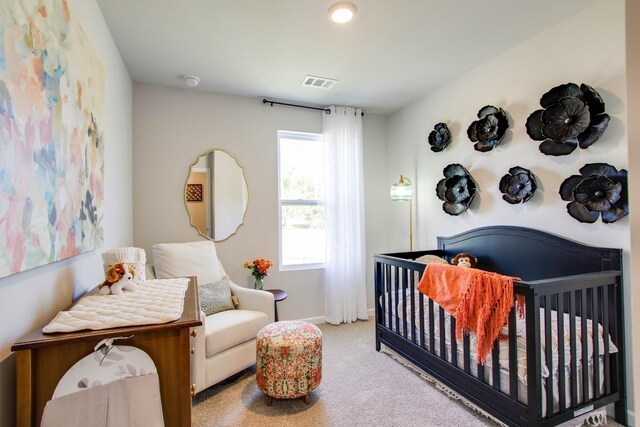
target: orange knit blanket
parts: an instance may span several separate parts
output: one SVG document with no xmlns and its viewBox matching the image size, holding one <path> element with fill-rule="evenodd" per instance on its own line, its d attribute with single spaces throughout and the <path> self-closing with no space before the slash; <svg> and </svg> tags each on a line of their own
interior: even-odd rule
<svg viewBox="0 0 640 427">
<path fill-rule="evenodd" d="M 439 263 L 431 263 L 426 266 L 425 272 L 418 285 L 418 290 L 430 298 L 453 316 L 456 320 L 456 340 L 460 340 L 465 332 L 475 332 L 477 339 L 476 361 L 481 364 L 485 362 L 488 354 L 499 335 L 501 329 L 507 322 L 509 313 L 513 305 L 513 281 L 521 279 L 470 268 L 465 268 Z"/>
</svg>

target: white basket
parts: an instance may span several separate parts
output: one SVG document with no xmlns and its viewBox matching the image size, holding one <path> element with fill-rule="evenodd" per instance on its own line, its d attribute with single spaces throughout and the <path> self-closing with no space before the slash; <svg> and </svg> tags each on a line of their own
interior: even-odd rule
<svg viewBox="0 0 640 427">
<path fill-rule="evenodd" d="M 123 248 L 118 248 L 109 250 L 102 253 L 103 265 L 105 273 L 111 265 L 122 262 L 128 264 L 135 272 L 135 276 L 134 281 L 141 282 L 146 280 L 145 266 L 146 262 L 146 254 L 143 248 L 129 247 L 125 247 Z"/>
</svg>

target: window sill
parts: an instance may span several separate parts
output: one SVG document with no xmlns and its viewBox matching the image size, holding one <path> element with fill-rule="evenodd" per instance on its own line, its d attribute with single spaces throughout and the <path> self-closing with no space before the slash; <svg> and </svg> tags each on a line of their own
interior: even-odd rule
<svg viewBox="0 0 640 427">
<path fill-rule="evenodd" d="M 316 263 L 312 264 L 307 264 L 285 265 L 280 265 L 279 267 L 279 271 L 292 271 L 305 270 L 320 269 L 324 269 L 325 267 L 325 263 Z"/>
</svg>

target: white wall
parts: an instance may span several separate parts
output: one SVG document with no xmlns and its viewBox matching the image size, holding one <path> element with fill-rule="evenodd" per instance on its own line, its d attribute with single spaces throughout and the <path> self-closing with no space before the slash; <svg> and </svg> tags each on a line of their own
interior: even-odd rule
<svg viewBox="0 0 640 427">
<path fill-rule="evenodd" d="M 219 256 L 229 276 L 241 286 L 253 286 L 250 272 L 242 267 L 243 262 L 262 257 L 278 262 L 277 147 L 277 130 L 321 133 L 321 112 L 284 107 L 265 106 L 260 99 L 208 93 L 135 83 L 133 108 L 134 114 L 134 240 L 136 245 L 145 248 L 150 259 L 152 244 L 164 242 L 183 242 L 201 239 L 196 230 L 190 226 L 183 200 L 183 193 L 189 166 L 205 151 L 215 148 L 224 150 L 236 159 L 244 169 L 248 188 L 248 204 L 245 222 L 231 238 L 216 244 Z M 324 316 L 323 269 L 279 272 L 274 266 L 265 282 L 265 288 L 283 288 L 288 294 L 288 299 L 277 306 L 281 320 Z M 386 175 L 384 156 L 385 119 L 374 115 L 365 115 L 364 120 L 365 158 L 365 172 L 367 176 Z M 367 203 L 367 213 L 375 220 L 381 218 L 382 213 L 375 199 Z M 378 239 L 372 235 L 367 252 L 372 252 Z M 366 191 L 376 193 L 367 181 Z M 369 271 L 369 288 L 372 289 L 371 271 Z"/>
<path fill-rule="evenodd" d="M 82 294 L 104 280 L 100 249 L 92 252 L 0 279 L 0 426 L 14 426 L 16 401 L 15 382 L 15 356 L 9 349 L 20 337 L 51 319 L 56 313 Z M 98 6 L 95 0 L 69 0 L 70 12 L 80 23 L 101 58 L 105 72 L 105 116 L 103 121 L 105 152 L 105 177 L 104 248 L 132 245 L 132 163 L 131 158 L 132 136 L 132 84 Z"/>
<path fill-rule="evenodd" d="M 389 181 L 402 173 L 414 180 L 417 194 L 416 229 L 418 248 L 433 248 L 439 235 L 450 235 L 481 226 L 500 224 L 522 226 L 544 230 L 588 244 L 624 248 L 625 289 L 628 337 L 633 333 L 631 304 L 630 257 L 630 221 L 628 217 L 613 224 L 581 224 L 566 213 L 566 203 L 560 199 L 558 192 L 561 183 L 586 163 L 605 162 L 624 169 L 629 168 L 627 125 L 627 99 L 625 51 L 625 0 L 603 0 L 499 55 L 390 116 L 388 122 Z M 578 149 L 570 155 L 562 157 L 545 156 L 537 150 L 538 144 L 526 135 L 525 123 L 529 114 L 539 108 L 539 98 L 552 87 L 568 82 L 587 83 L 597 89 L 606 103 L 606 111 L 612 116 L 609 127 L 601 139 L 587 150 Z M 467 213 L 453 218 L 442 211 L 442 203 L 435 194 L 436 183 L 442 178 L 442 168 L 451 163 L 460 163 L 469 170 L 479 185 L 479 193 Z M 467 126 L 474 120 L 479 109 L 488 104 L 504 108 L 510 117 L 511 128 L 500 146 L 489 153 L 476 152 L 466 135 Z M 530 169 L 537 175 L 540 187 L 535 197 L 524 205 L 512 206 L 502 200 L 498 187 L 499 180 L 510 168 L 517 165 Z M 453 133 L 453 143 L 441 153 L 431 153 L 425 139 L 437 122 L 446 122 Z M 393 248 L 401 250 L 406 247 L 407 217 L 405 206 L 393 206 L 391 213 L 394 229 L 390 241 Z M 627 360 L 629 365 L 633 362 L 629 351 Z"/>
<path fill-rule="evenodd" d="M 387 147 L 387 117 L 376 116 L 369 114 L 365 114 L 363 122 L 364 156 L 365 215 L 366 219 L 365 229 L 367 261 L 367 307 L 374 308 L 374 299 L 373 254 L 389 253 L 389 212 L 391 206 L 398 203 L 391 201 L 389 193 L 392 182 L 387 179 L 388 162 L 386 153 Z"/>
</svg>

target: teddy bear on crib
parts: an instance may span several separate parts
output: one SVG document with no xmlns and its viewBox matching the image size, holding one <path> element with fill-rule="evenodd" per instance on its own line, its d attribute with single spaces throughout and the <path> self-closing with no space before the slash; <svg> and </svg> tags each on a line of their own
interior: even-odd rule
<svg viewBox="0 0 640 427">
<path fill-rule="evenodd" d="M 468 253 L 459 253 L 452 259 L 451 264 L 455 266 L 463 267 L 468 268 L 474 268 L 477 263 L 477 258 L 472 255 Z"/>
<path fill-rule="evenodd" d="M 135 276 L 135 271 L 132 267 L 125 263 L 116 263 L 109 267 L 106 272 L 106 280 L 98 286 L 99 288 L 99 295 L 107 295 L 111 294 L 116 295 L 122 295 L 124 290 L 130 291 L 134 291 L 137 289 L 137 285 L 133 280 Z"/>
</svg>

